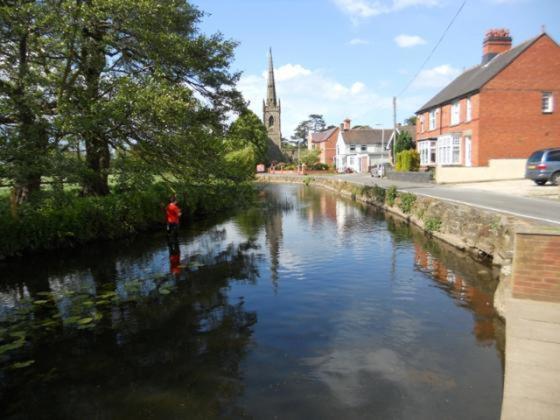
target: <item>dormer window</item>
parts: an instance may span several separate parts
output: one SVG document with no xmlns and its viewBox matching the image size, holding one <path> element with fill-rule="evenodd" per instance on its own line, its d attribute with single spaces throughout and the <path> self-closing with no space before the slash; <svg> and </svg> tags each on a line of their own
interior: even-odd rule
<svg viewBox="0 0 560 420">
<path fill-rule="evenodd" d="M 542 112 L 545 113 L 552 113 L 553 111 L 554 105 L 553 96 L 552 92 L 543 92 L 542 95 Z"/>
</svg>

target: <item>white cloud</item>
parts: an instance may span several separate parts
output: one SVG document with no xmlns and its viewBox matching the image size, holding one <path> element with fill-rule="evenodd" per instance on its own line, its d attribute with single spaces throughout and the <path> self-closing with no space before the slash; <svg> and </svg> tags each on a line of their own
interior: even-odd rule
<svg viewBox="0 0 560 420">
<path fill-rule="evenodd" d="M 371 17 L 400 11 L 410 7 L 431 7 L 439 5 L 442 0 L 387 0 L 383 1 L 379 0 L 332 0 L 342 11 L 350 16 L 355 24 L 358 20 Z"/>
<path fill-rule="evenodd" d="M 350 45 L 354 45 L 352 46 L 359 45 L 368 45 L 370 42 L 367 40 L 362 39 L 358 38 L 354 38 L 347 43 Z"/>
<path fill-rule="evenodd" d="M 307 76 L 311 74 L 311 71 L 298 64 L 294 65 L 290 64 L 287 64 L 275 70 L 275 74 L 274 74 L 276 82 L 284 81 L 303 76 Z M 263 72 L 263 77 L 267 77 L 267 71 Z"/>
<path fill-rule="evenodd" d="M 355 95 L 364 92 L 366 88 L 366 86 L 364 83 L 360 82 L 355 82 L 351 87 L 350 92 Z"/>
<path fill-rule="evenodd" d="M 381 114 L 390 120 L 392 105 L 392 98 L 378 94 L 361 81 L 355 81 L 351 83 L 344 83 L 337 80 L 322 70 L 310 70 L 299 64 L 287 64 L 275 70 L 277 94 L 282 103 L 282 135 L 288 139 L 292 134 L 295 127 L 311 113 L 323 114 L 328 124 L 338 125 L 344 118 L 349 117 L 357 124 L 370 124 L 382 120 Z M 262 116 L 262 103 L 266 93 L 266 71 L 259 75 L 243 75 L 238 85 L 246 100 L 250 100 L 250 109 L 258 115 Z"/>
<path fill-rule="evenodd" d="M 426 44 L 426 41 L 422 38 L 421 37 L 416 35 L 412 35 L 400 34 L 394 38 L 395 43 L 400 47 L 403 48 L 413 47 L 414 46 Z"/>
<path fill-rule="evenodd" d="M 449 65 L 445 64 L 429 69 L 422 70 L 412 85 L 412 87 L 417 89 L 428 88 L 442 88 L 448 84 L 459 75 L 460 75 L 462 70 L 454 68 Z"/>
</svg>

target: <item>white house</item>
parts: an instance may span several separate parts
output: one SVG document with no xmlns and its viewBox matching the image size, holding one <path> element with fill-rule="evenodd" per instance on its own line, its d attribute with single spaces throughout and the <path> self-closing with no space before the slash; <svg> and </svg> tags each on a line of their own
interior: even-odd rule
<svg viewBox="0 0 560 420">
<path fill-rule="evenodd" d="M 393 134 L 393 129 L 374 129 L 367 127 L 350 129 L 351 120 L 347 118 L 341 126 L 336 144 L 336 153 L 335 157 L 336 167 L 338 172 L 345 172 L 349 167 L 353 172 L 364 173 L 368 172 L 369 167 L 381 163 L 388 163 L 391 161 L 390 152 L 387 148 L 389 141 Z"/>
</svg>

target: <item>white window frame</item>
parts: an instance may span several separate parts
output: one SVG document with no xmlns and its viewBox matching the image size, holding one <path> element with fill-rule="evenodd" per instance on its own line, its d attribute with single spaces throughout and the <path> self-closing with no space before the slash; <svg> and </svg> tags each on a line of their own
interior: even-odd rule
<svg viewBox="0 0 560 420">
<path fill-rule="evenodd" d="M 350 145 L 349 147 L 349 151 L 351 152 L 355 152 L 356 150 L 356 146 L 354 145 Z"/>
<path fill-rule="evenodd" d="M 360 151 L 361 149 L 362 153 L 363 151 L 367 151 L 367 145 L 361 145 Z"/>
<path fill-rule="evenodd" d="M 460 122 L 460 101 L 456 101 L 451 104 L 450 121 L 450 125 L 458 125 Z"/>
<path fill-rule="evenodd" d="M 420 162 L 421 166 L 427 166 L 436 164 L 436 162 L 431 159 L 432 152 L 436 150 L 436 141 L 432 140 L 427 140 L 425 141 L 420 141 L 418 146 L 419 150 L 420 158 Z"/>
<path fill-rule="evenodd" d="M 460 135 L 455 134 L 453 135 L 446 135 L 438 137 L 437 144 L 437 150 L 436 159 L 438 165 L 459 165 L 461 157 L 461 139 Z"/>
<path fill-rule="evenodd" d="M 542 113 L 552 113 L 554 110 L 554 97 L 552 92 L 543 92 L 542 95 L 541 103 L 541 107 Z"/>
<path fill-rule="evenodd" d="M 472 102 L 471 97 L 467 97 L 466 100 L 466 120 L 467 122 L 472 120 Z"/>
<path fill-rule="evenodd" d="M 437 113 L 435 109 L 429 112 L 429 129 L 430 131 L 436 129 L 436 115 Z"/>
</svg>

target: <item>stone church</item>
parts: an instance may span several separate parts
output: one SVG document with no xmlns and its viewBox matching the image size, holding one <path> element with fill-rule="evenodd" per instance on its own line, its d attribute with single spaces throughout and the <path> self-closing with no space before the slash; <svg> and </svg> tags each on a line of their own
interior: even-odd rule
<svg viewBox="0 0 560 420">
<path fill-rule="evenodd" d="M 275 84 L 273 62 L 271 49 L 269 50 L 268 65 L 267 96 L 266 100 L 263 103 L 263 122 L 267 130 L 269 139 L 279 148 L 281 148 L 281 141 L 282 137 L 281 132 L 281 104 L 279 100 L 277 100 Z"/>
</svg>

